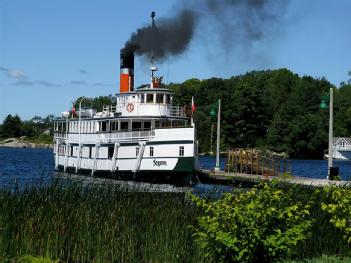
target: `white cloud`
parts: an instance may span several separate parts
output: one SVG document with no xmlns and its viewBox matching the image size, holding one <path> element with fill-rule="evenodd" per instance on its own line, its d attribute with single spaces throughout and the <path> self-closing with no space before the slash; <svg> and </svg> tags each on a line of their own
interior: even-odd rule
<svg viewBox="0 0 351 263">
<path fill-rule="evenodd" d="M 23 80 L 27 79 L 27 74 L 23 71 L 19 69 L 11 69 L 4 67 L 0 66 L 0 71 L 1 71 L 9 78 L 17 80 Z"/>
<path fill-rule="evenodd" d="M 17 69 L 9 69 L 6 71 L 6 75 L 10 78 L 18 80 L 23 80 L 27 79 L 27 77 L 26 73 L 21 70 Z"/>
</svg>

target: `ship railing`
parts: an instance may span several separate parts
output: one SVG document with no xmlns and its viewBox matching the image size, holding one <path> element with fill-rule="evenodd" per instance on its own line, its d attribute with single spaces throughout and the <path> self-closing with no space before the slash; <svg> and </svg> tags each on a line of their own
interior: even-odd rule
<svg viewBox="0 0 351 263">
<path fill-rule="evenodd" d="M 116 112 L 117 110 L 117 106 L 115 105 L 104 105 L 103 107 L 103 111 L 106 112 Z"/>
<path fill-rule="evenodd" d="M 149 140 L 155 136 L 155 132 L 153 130 L 149 130 L 147 131 L 141 131 L 123 132 L 119 133 L 103 134 L 99 134 L 97 139 L 101 142 L 100 143 L 121 142 L 133 142 Z"/>
<path fill-rule="evenodd" d="M 182 117 L 186 117 L 185 107 L 184 109 L 184 107 L 176 106 L 170 106 L 170 114 L 171 116 Z"/>
<path fill-rule="evenodd" d="M 186 112 L 184 107 L 178 106 L 173 106 L 169 104 L 157 103 L 150 102 L 150 103 L 139 103 L 133 102 L 134 103 L 129 103 L 125 102 L 127 103 L 121 103 L 116 106 L 113 108 L 116 112 L 125 113 L 130 113 L 138 115 L 149 114 L 146 112 L 150 112 L 152 116 L 153 115 L 164 115 L 172 117 L 186 117 Z"/>
<path fill-rule="evenodd" d="M 54 140 L 57 141 L 64 142 L 68 140 L 68 136 L 66 132 L 55 132 L 54 135 Z"/>
</svg>

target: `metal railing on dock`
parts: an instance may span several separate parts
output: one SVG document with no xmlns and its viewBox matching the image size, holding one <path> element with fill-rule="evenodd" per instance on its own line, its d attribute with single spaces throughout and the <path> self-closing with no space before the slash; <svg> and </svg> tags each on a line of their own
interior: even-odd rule
<svg viewBox="0 0 351 263">
<path fill-rule="evenodd" d="M 280 157 L 270 152 L 257 150 L 258 149 L 250 149 L 237 148 L 233 149 L 228 149 L 228 156 L 225 170 L 228 172 L 234 172 L 244 174 L 249 174 L 269 176 L 275 176 L 285 174 L 291 174 L 291 164 L 290 160 Z"/>
</svg>

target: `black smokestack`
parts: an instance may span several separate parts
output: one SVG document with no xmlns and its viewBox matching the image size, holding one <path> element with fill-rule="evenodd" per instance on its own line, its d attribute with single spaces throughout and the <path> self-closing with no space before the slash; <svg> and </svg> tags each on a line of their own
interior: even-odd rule
<svg viewBox="0 0 351 263">
<path fill-rule="evenodd" d="M 152 24 L 138 29 L 131 36 L 121 51 L 123 53 L 128 53 L 133 52 L 138 55 L 144 55 L 150 58 L 161 59 L 169 55 L 179 55 L 187 49 L 194 36 L 210 36 L 219 40 L 223 49 L 230 49 L 237 45 L 246 45 L 261 39 L 270 34 L 274 34 L 277 28 L 280 24 L 280 19 L 289 0 L 195 0 L 191 1 L 182 1 L 183 6 L 175 11 L 175 15 L 171 17 L 158 19 L 155 24 L 154 18 L 156 14 L 152 13 Z M 195 34 L 196 29 L 202 34 Z"/>
</svg>

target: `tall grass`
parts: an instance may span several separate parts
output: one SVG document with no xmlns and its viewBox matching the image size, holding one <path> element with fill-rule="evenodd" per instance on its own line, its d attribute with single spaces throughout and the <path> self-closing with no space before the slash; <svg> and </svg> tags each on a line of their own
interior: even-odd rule
<svg viewBox="0 0 351 263">
<path fill-rule="evenodd" d="M 27 254 L 72 262 L 209 262 L 203 257 L 204 253 L 193 241 L 192 234 L 188 226 L 193 224 L 198 213 L 196 209 L 186 198 L 184 193 L 158 193 L 129 191 L 113 184 L 85 184 L 69 181 L 54 181 L 53 185 L 47 186 L 27 187 L 23 189 L 11 188 L 0 190 L 0 259 L 11 258 L 17 258 Z"/>
</svg>

